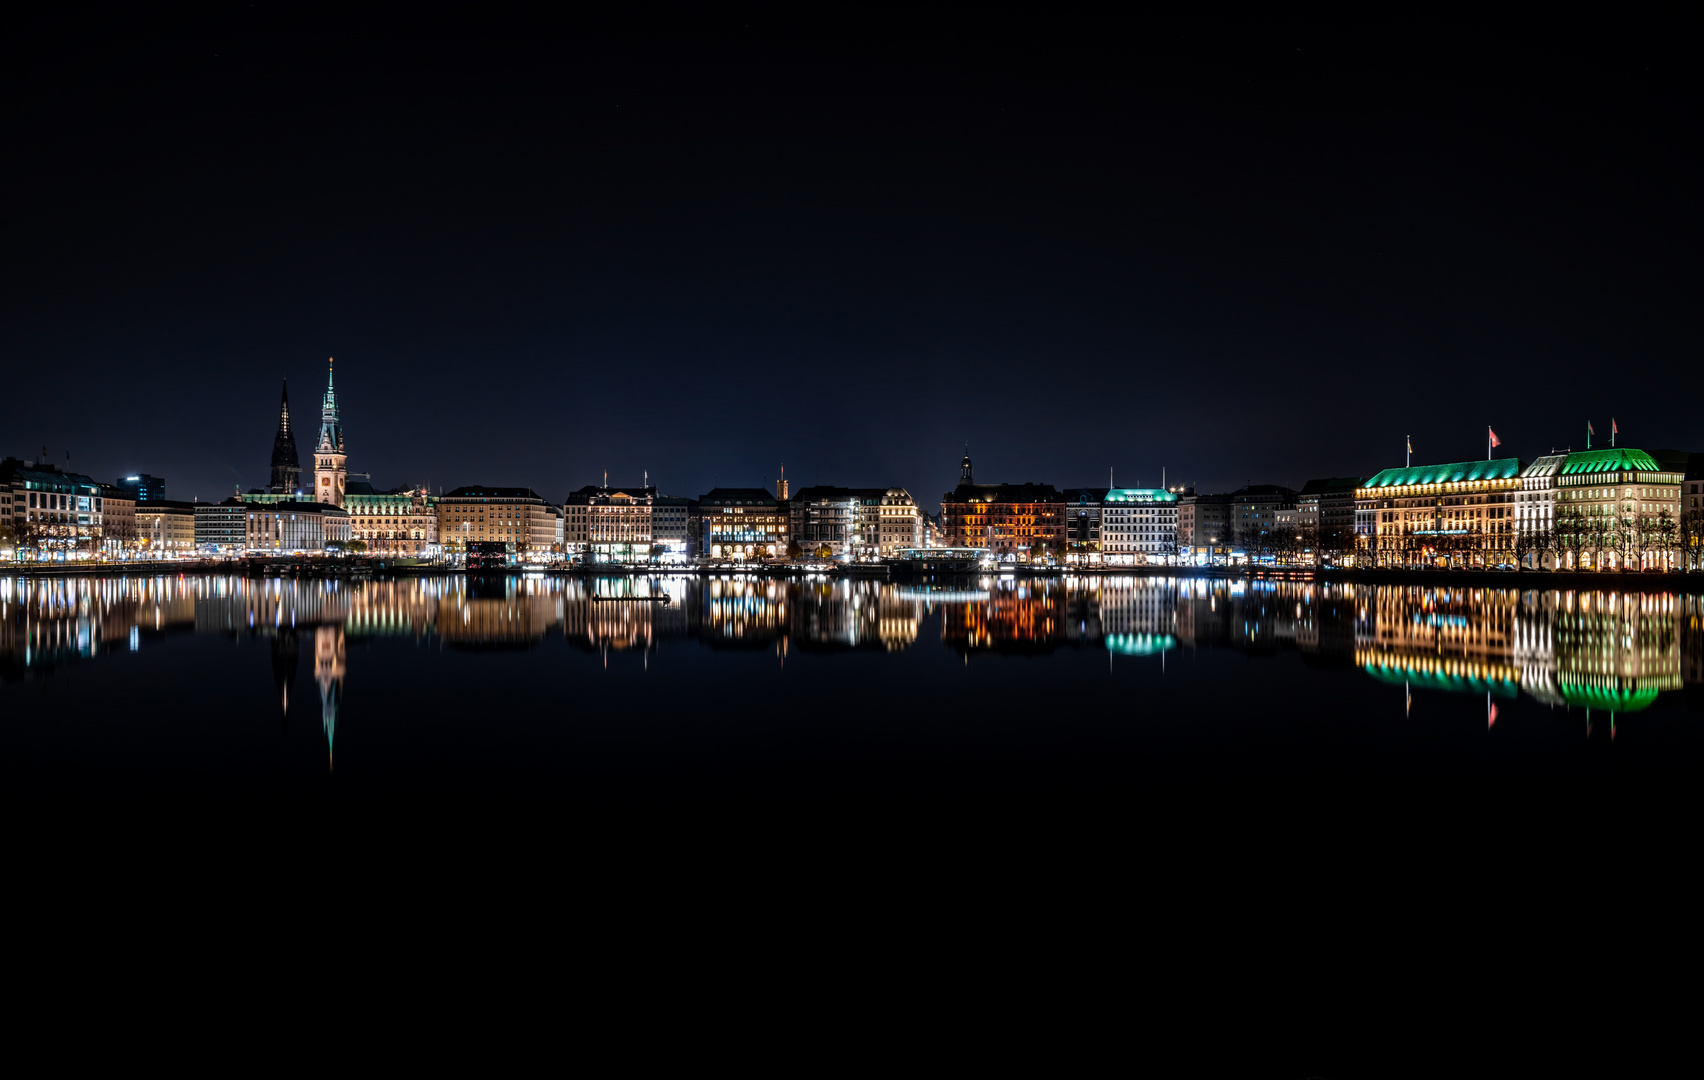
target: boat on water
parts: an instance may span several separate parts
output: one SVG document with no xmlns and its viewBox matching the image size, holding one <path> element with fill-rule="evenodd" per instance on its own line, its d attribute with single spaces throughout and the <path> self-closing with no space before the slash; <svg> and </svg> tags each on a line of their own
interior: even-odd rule
<svg viewBox="0 0 1704 1080">
<path fill-rule="evenodd" d="M 902 549 L 899 558 L 889 565 L 892 576 L 914 576 L 924 574 L 968 574 L 980 572 L 985 553 L 979 548 L 940 547 L 928 548 Z"/>
</svg>

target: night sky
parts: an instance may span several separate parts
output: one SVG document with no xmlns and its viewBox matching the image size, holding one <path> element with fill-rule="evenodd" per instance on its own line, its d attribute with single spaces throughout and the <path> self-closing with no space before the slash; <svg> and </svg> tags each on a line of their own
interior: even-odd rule
<svg viewBox="0 0 1704 1080">
<path fill-rule="evenodd" d="M 780 461 L 795 484 L 903 485 L 934 511 L 968 441 L 980 480 L 1127 485 L 1193 480 L 1205 491 L 1400 466 L 1407 434 L 1421 463 L 1483 457 L 1488 422 L 1526 460 L 1619 420 L 1626 445 L 1704 450 L 1699 388 L 1700 87 L 1681 27 L 1643 26 L 1641 39 L 1612 41 L 1586 25 L 1569 41 L 1526 27 L 1495 41 L 1482 27 L 1105 23 L 969 16 L 930 23 L 838 6 L 806 17 L 647 8 L 649 20 L 624 25 L 322 8 L 240 3 L 188 15 L 63 13 L 5 34 L 0 349 L 6 363 L 3 454 L 50 457 L 104 480 L 139 470 L 166 477 L 169 497 L 211 499 L 267 483 L 280 380 L 288 376 L 304 453 L 316 432 L 327 357 L 335 356 L 351 465 L 380 485 L 527 484 L 552 501 L 602 476 L 692 498 L 716 485 L 773 484 Z"/>
</svg>

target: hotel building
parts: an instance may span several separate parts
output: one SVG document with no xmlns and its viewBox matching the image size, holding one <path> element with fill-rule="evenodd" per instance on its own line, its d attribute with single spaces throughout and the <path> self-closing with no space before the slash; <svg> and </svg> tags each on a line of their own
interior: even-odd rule
<svg viewBox="0 0 1704 1080">
<path fill-rule="evenodd" d="M 653 543 L 652 520 L 656 488 L 647 486 L 633 489 L 600 489 L 589 498 L 587 505 L 587 536 L 589 557 L 596 562 L 641 562 L 650 560 Z"/>
<path fill-rule="evenodd" d="M 788 507 L 766 489 L 718 488 L 700 497 L 696 516 L 697 532 L 703 553 L 714 559 L 746 559 L 772 557 L 785 554 L 790 528 Z"/>
<path fill-rule="evenodd" d="M 438 498 L 436 509 L 438 540 L 446 551 L 464 552 L 469 541 L 504 542 L 512 553 L 533 551 L 539 538 L 554 536 L 554 525 L 545 509 L 545 501 L 529 488 L 473 485 L 456 489 Z"/>
<path fill-rule="evenodd" d="M 1486 566 L 1513 561 L 1514 506 L 1524 463 L 1513 458 L 1388 469 L 1377 474 L 1356 491 L 1357 511 L 1372 519 L 1371 552 L 1377 566 L 1436 564 L 1443 561 Z"/>
<path fill-rule="evenodd" d="M 1141 565 L 1146 563 L 1169 561 L 1180 552 L 1179 533 L 1180 496 L 1165 489 L 1114 489 L 1107 490 L 1101 511 L 1100 544 L 1103 562 L 1110 565 Z"/>
<path fill-rule="evenodd" d="M 1681 551 L 1680 530 L 1684 473 L 1666 469 L 1648 453 L 1629 447 L 1569 453 L 1561 471 L 1556 499 L 1556 540 L 1568 568 L 1623 569 L 1673 569 Z"/>
<path fill-rule="evenodd" d="M 1519 488 L 1515 496 L 1515 530 L 1518 537 L 1525 536 L 1529 543 L 1553 534 L 1557 499 L 1561 473 L 1570 453 L 1566 452 L 1543 455 L 1521 470 Z M 1532 552 L 1531 565 L 1546 569 L 1555 569 L 1556 563 L 1554 551 Z"/>
</svg>

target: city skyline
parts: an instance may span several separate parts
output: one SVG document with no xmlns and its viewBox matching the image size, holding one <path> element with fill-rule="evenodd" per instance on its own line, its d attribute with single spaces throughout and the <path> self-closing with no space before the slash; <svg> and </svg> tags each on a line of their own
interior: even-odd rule
<svg viewBox="0 0 1704 1080">
<path fill-rule="evenodd" d="M 8 242 L 0 248 L 0 339 L 13 399 L 56 406 L 12 411 L 0 450 L 91 471 L 167 475 L 184 498 L 263 486 L 281 379 L 316 389 L 323 359 L 335 355 L 354 468 L 380 484 L 520 483 L 554 499 L 602 476 L 683 493 L 774 481 L 781 462 L 800 483 L 901 485 L 927 499 L 947 488 L 966 441 L 989 481 L 1158 484 L 1160 471 L 1213 491 L 1400 465 L 1408 435 L 1425 462 L 1477 458 L 1488 423 L 1522 460 L 1583 441 L 1584 421 L 1616 418 L 1634 446 L 1704 445 L 1686 373 L 1695 365 L 1699 167 L 1694 64 L 1660 46 L 1579 63 L 1566 52 L 1432 40 L 1408 27 L 1364 49 L 1328 48 L 1329 27 L 1289 19 L 1235 33 L 1187 24 L 1134 36 L 1095 25 L 909 20 L 902 36 L 876 18 L 743 20 L 708 11 L 642 22 L 551 23 L 248 9 L 180 21 L 142 10 L 104 21 L 44 13 L 7 74 L 19 86 L 3 128 L 22 168 L 7 173 Z"/>
</svg>

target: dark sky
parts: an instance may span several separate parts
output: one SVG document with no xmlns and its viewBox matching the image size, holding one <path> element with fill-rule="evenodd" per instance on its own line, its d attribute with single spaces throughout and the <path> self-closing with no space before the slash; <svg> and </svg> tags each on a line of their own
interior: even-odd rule
<svg viewBox="0 0 1704 1080">
<path fill-rule="evenodd" d="M 968 440 L 982 480 L 1141 484 L 1193 479 L 1205 490 L 1364 472 L 1399 463 L 1409 433 L 1422 463 L 1482 456 L 1487 422 L 1525 459 L 1619 421 L 1629 445 L 1704 449 L 1699 391 L 1700 89 L 1682 27 L 1641 26 L 1636 37 L 1581 24 L 1568 39 L 1466 26 L 1094 22 L 980 14 L 923 23 L 866 8 L 813 8 L 834 21 L 777 22 L 775 14 L 649 8 L 646 20 L 622 25 L 421 12 L 236 4 L 187 15 L 63 13 L 5 34 L 0 337 L 8 407 L 0 453 L 51 456 L 104 479 L 140 469 L 166 476 L 170 497 L 207 499 L 266 482 L 280 378 L 290 377 L 295 416 L 312 435 L 327 356 L 335 356 L 351 465 L 381 485 L 528 484 L 552 500 L 602 475 L 633 484 L 643 470 L 673 495 L 774 480 L 779 461 L 796 482 L 906 486 L 933 511 Z"/>
</svg>

